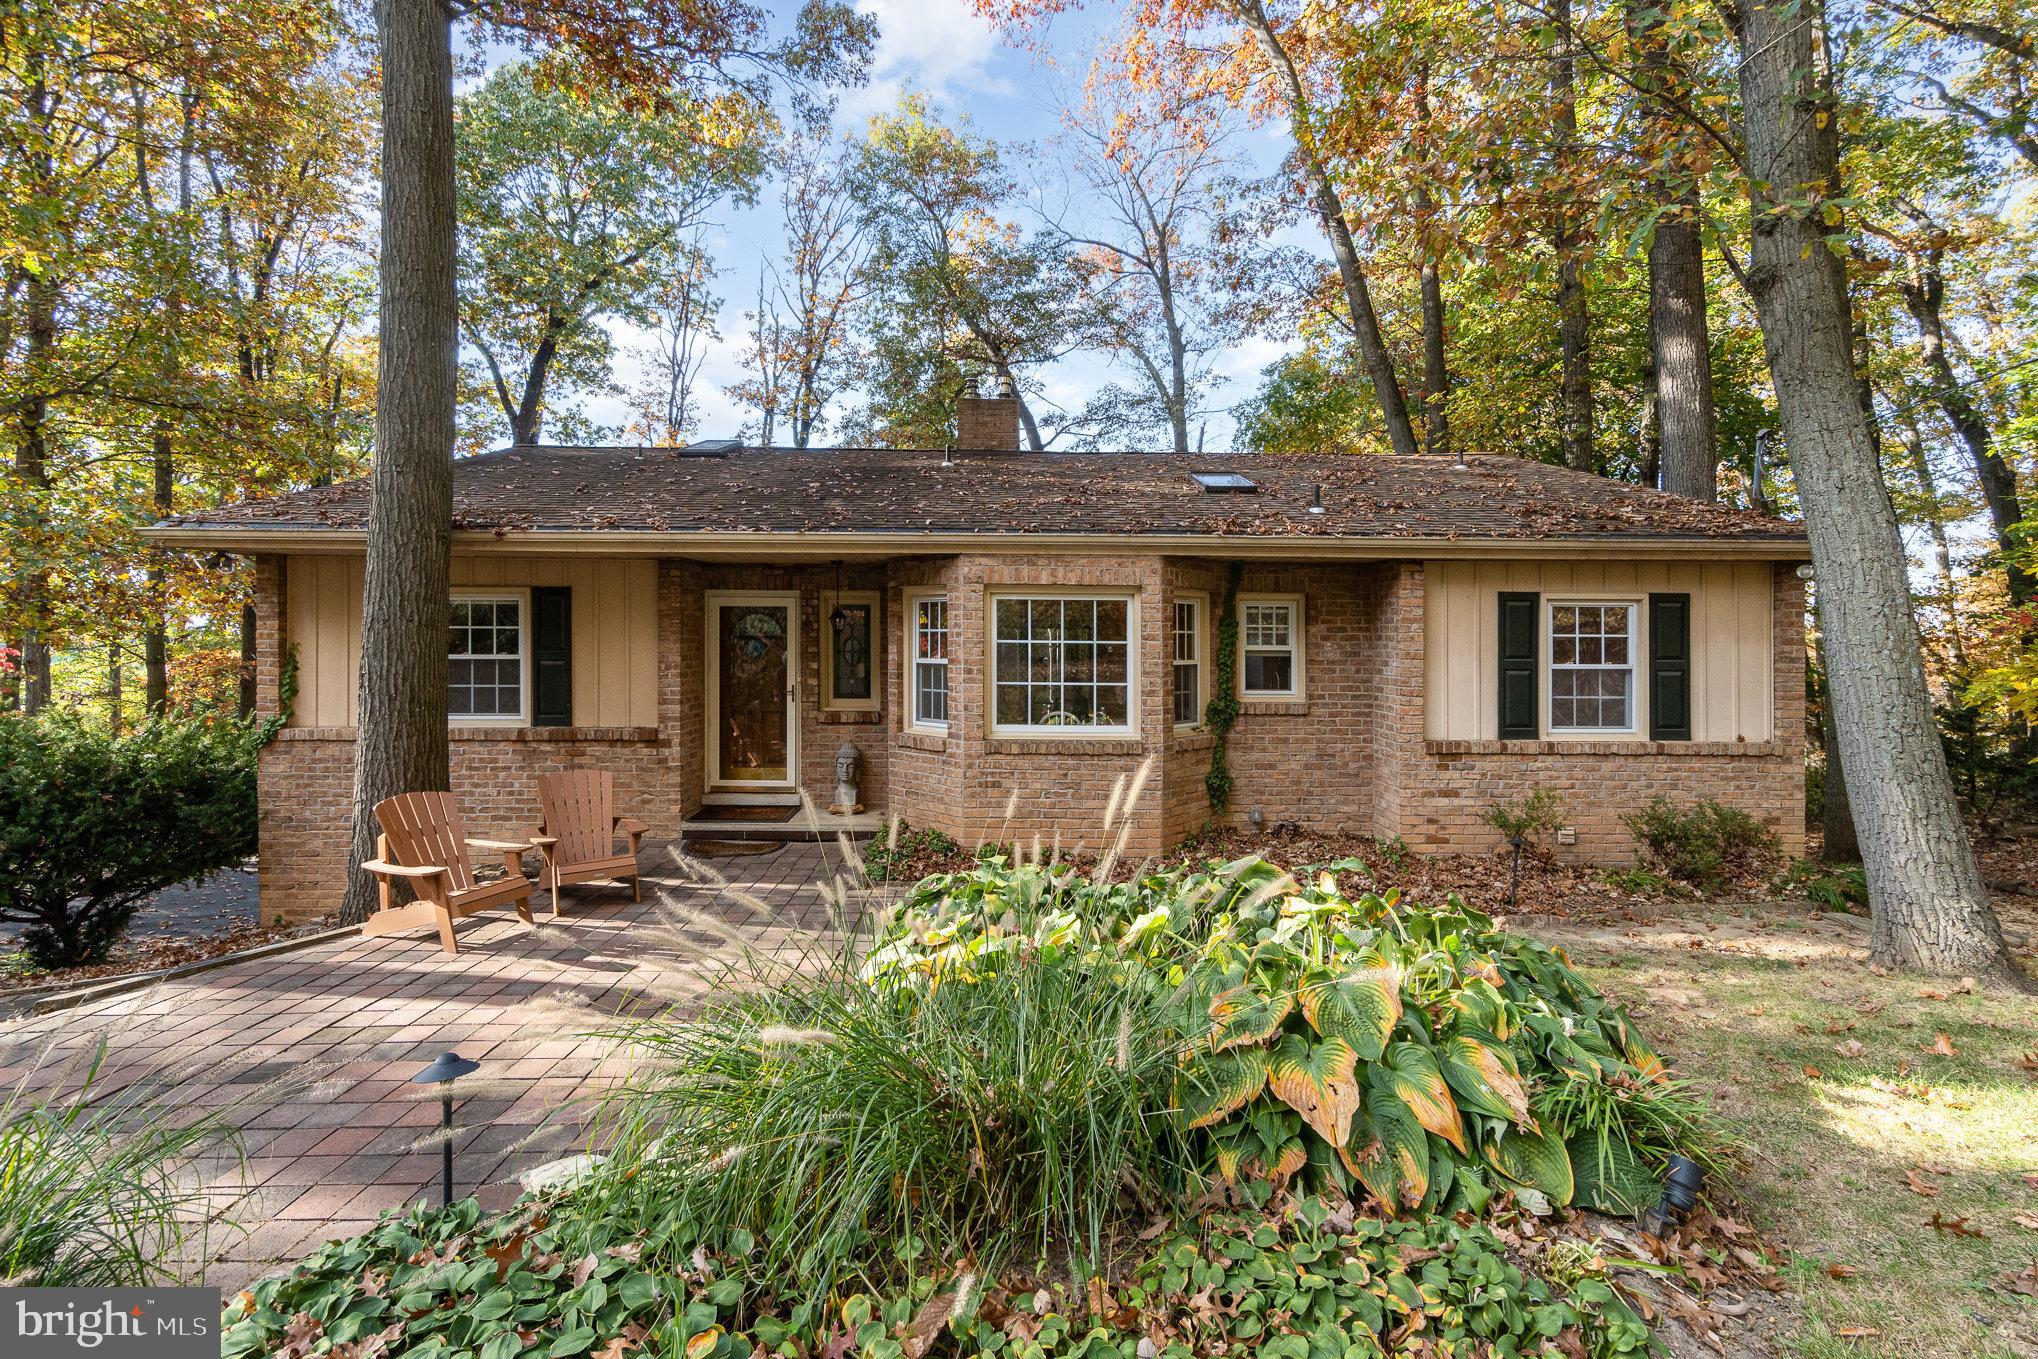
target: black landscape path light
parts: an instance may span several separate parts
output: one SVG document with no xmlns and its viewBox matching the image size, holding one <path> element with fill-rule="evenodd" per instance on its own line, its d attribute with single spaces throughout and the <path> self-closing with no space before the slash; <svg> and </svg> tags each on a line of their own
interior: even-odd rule
<svg viewBox="0 0 2038 1359">
<path fill-rule="evenodd" d="M 442 1206 L 450 1206 L 453 1197 L 454 1175 L 452 1133 L 453 1125 L 453 1107 L 452 1082 L 479 1069 L 479 1063 L 449 1051 L 444 1053 L 410 1079 L 414 1084 L 442 1086 L 440 1092 L 443 1114 L 442 1130 L 443 1188 Z"/>
</svg>

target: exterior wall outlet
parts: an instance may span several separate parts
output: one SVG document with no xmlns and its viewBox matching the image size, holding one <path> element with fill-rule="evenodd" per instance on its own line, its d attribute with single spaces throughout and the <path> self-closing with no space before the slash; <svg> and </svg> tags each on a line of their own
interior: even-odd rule
<svg viewBox="0 0 2038 1359">
<path fill-rule="evenodd" d="M 1574 827 L 1566 826 L 1558 829 L 1556 833 L 1557 844 L 1571 846 L 1577 844 L 1577 835 Z"/>
</svg>

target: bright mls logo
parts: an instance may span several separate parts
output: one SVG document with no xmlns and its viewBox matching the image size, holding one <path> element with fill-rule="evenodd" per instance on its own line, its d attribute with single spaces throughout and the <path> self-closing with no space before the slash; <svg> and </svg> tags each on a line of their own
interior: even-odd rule
<svg viewBox="0 0 2038 1359">
<path fill-rule="evenodd" d="M 215 1289 L 201 1288 L 0 1288 L 0 1354 L 7 1359 L 76 1359 L 83 1354 L 102 1359 L 213 1359 L 219 1352 L 217 1334 L 220 1300 Z"/>
</svg>

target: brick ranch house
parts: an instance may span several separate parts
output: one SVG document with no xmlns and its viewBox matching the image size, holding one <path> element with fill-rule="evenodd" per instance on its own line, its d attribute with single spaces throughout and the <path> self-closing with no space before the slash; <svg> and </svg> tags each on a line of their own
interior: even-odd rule
<svg viewBox="0 0 2038 1359">
<path fill-rule="evenodd" d="M 622 808 L 668 838 L 728 819 L 728 807 L 831 800 L 839 750 L 857 748 L 865 814 L 823 823 L 865 830 L 889 815 L 972 842 L 1052 836 L 1097 847 L 1115 784 L 1149 761 L 1147 793 L 1129 812 L 1130 853 L 1158 853 L 1216 820 L 1402 837 L 1414 851 L 1490 848 L 1489 804 L 1548 788 L 1565 798 L 1560 854 L 1625 864 L 1634 850 L 1621 818 L 1654 795 L 1715 798 L 1759 814 L 1795 853 L 1803 838 L 1804 535 L 1794 526 L 1521 459 L 1019 453 L 1012 402 L 989 396 L 962 402 L 963 451 L 522 447 L 456 463 L 450 670 L 453 787 L 476 834 L 511 832 L 534 823 L 536 776 L 581 765 L 614 770 Z M 171 519 L 149 534 L 171 547 L 252 555 L 257 569 L 259 710 L 289 715 L 260 761 L 260 893 L 264 917 L 310 918 L 336 908 L 346 866 L 368 487 L 357 481 Z M 1219 684 L 1220 611 L 1234 592 L 1237 719 L 1227 746 L 1235 793 L 1219 818 L 1205 795 L 1214 741 L 1202 717 Z"/>
</svg>

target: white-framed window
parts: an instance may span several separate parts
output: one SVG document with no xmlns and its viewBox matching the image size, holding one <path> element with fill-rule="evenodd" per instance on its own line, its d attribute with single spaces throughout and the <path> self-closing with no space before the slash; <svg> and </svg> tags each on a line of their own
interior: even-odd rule
<svg viewBox="0 0 2038 1359">
<path fill-rule="evenodd" d="M 476 593 L 459 593 L 452 598 L 448 656 L 449 718 L 455 722 L 522 723 L 526 716 L 528 648 L 528 597 L 521 593 Z"/>
<path fill-rule="evenodd" d="M 948 653 L 949 639 L 948 602 L 945 596 L 911 597 L 907 603 L 909 634 L 908 655 L 909 725 L 945 731 L 948 723 L 949 670 Z"/>
<path fill-rule="evenodd" d="M 1303 618 L 1301 598 L 1292 596 L 1241 596 L 1239 602 L 1239 636 L 1240 694 L 1247 699 L 1293 699 L 1302 696 L 1304 683 Z"/>
<path fill-rule="evenodd" d="M 828 593 L 821 598 L 823 708 L 830 710 L 871 711 L 878 709 L 878 597 L 875 592 L 845 592 L 839 595 Z"/>
<path fill-rule="evenodd" d="M 1600 733 L 1633 731 L 1637 709 L 1635 647 L 1638 606 L 1632 601 L 1552 601 L 1548 605 L 1549 730 L 1554 733 Z"/>
<path fill-rule="evenodd" d="M 1133 600 L 1122 595 L 1000 594 L 992 597 L 992 730 L 999 732 L 1128 732 L 1133 729 Z"/>
<path fill-rule="evenodd" d="M 1202 721 L 1206 699 L 1204 689 L 1204 598 L 1198 595 L 1178 594 L 1173 601 L 1172 637 L 1172 682 L 1173 720 L 1176 726 L 1195 726 Z"/>
</svg>

